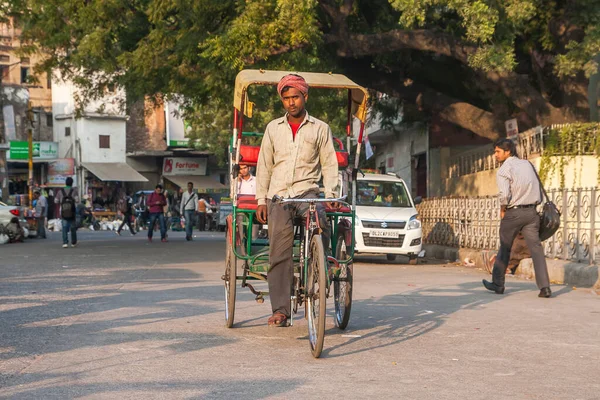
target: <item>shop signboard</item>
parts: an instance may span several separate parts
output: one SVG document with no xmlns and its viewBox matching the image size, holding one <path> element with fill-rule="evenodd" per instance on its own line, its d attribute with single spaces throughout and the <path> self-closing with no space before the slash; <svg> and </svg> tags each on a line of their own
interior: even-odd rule
<svg viewBox="0 0 600 400">
<path fill-rule="evenodd" d="M 58 142 L 33 142 L 33 159 L 56 159 L 58 155 Z M 27 160 L 29 156 L 29 146 L 27 141 L 10 141 L 9 160 Z"/>
<path fill-rule="evenodd" d="M 189 139 L 186 137 L 191 128 L 189 124 L 181 117 L 181 111 L 176 103 L 172 102 L 168 102 L 165 106 L 166 131 L 167 143 L 168 147 L 188 147 Z"/>
<path fill-rule="evenodd" d="M 67 177 L 75 178 L 74 159 L 71 158 L 67 159 L 61 159 L 53 160 L 48 162 L 48 171 L 47 180 L 48 185 L 55 186 L 64 186 Z"/>
<path fill-rule="evenodd" d="M 162 174 L 166 176 L 185 175 L 206 175 L 207 171 L 207 158 L 203 157 L 165 157 L 163 163 L 163 170 Z"/>
<path fill-rule="evenodd" d="M 508 140 L 509 139 L 510 139 L 514 140 L 518 135 L 518 123 L 516 119 L 512 119 L 505 121 L 505 127 Z"/>
</svg>

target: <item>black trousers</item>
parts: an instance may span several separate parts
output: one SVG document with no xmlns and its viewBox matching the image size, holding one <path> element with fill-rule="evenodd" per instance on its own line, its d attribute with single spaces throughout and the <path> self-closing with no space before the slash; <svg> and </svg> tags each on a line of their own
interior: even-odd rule
<svg viewBox="0 0 600 400">
<path fill-rule="evenodd" d="M 206 229 L 206 212 L 198 212 L 197 225 L 198 230 L 201 231 L 205 231 Z"/>
<path fill-rule="evenodd" d="M 270 260 L 270 266 L 267 276 L 270 297 L 273 313 L 280 312 L 289 317 L 291 313 L 290 305 L 293 286 L 293 259 L 294 219 L 298 217 L 305 217 L 308 212 L 309 205 L 305 203 L 291 204 L 276 204 L 267 199 Z M 327 222 L 325 209 L 322 203 L 317 203 L 317 211 L 320 225 L 323 231 L 322 236 L 324 248 L 328 249 L 331 229 Z M 298 198 L 317 198 L 319 193 L 310 191 L 298 196 Z"/>
<path fill-rule="evenodd" d="M 121 224 L 118 229 L 118 232 L 121 232 L 122 229 L 125 224 L 127 224 L 131 234 L 135 234 L 136 233 L 131 223 L 132 215 L 131 213 L 126 213 L 123 218 L 124 218 Z"/>
<path fill-rule="evenodd" d="M 517 208 L 507 210 L 500 224 L 500 248 L 494 264 L 492 275 L 494 283 L 500 286 L 504 286 L 506 269 L 510 259 L 511 250 L 514 240 L 521 230 L 533 261 L 537 286 L 539 289 L 550 286 L 546 260 L 539 237 L 539 230 L 540 218 L 535 208 Z"/>
</svg>

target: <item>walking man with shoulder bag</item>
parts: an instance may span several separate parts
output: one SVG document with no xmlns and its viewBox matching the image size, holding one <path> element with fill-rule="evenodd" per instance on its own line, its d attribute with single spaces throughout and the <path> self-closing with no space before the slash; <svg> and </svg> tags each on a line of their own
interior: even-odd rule
<svg viewBox="0 0 600 400">
<path fill-rule="evenodd" d="M 540 183 L 534 168 L 529 161 L 517 158 L 515 145 L 513 141 L 508 139 L 501 139 L 494 144 L 494 153 L 496 160 L 502 164 L 497 173 L 497 181 L 499 193 L 501 219 L 499 232 L 500 236 L 500 248 L 494 263 L 492 274 L 492 282 L 483 279 L 484 286 L 489 290 L 502 295 L 505 289 L 505 275 L 513 243 L 517 235 L 521 232 L 530 251 L 534 266 L 536 281 L 537 285 L 540 290 L 539 297 L 547 298 L 551 297 L 551 292 L 546 260 L 539 236 L 540 220 L 536 207 L 542 200 Z"/>
<path fill-rule="evenodd" d="M 184 216 L 185 220 L 186 238 L 187 241 L 191 241 L 192 239 L 194 216 L 198 206 L 198 201 L 196 193 L 193 190 L 193 183 L 188 181 L 187 187 L 187 191 L 183 193 L 183 195 L 181 199 L 180 214 Z"/>
<path fill-rule="evenodd" d="M 73 187 L 73 178 L 67 176 L 65 183 L 65 188 L 61 188 L 58 192 L 55 201 L 56 204 L 60 204 L 60 211 L 62 226 L 63 248 L 67 248 L 69 241 L 68 234 L 71 233 L 71 247 L 76 247 L 77 243 L 76 205 L 79 201 L 79 196 L 77 188 Z"/>
</svg>

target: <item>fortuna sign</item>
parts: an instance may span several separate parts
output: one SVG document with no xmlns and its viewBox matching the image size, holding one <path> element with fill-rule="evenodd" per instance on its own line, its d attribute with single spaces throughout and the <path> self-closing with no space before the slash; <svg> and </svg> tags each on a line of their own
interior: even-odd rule
<svg viewBox="0 0 600 400">
<path fill-rule="evenodd" d="M 183 175 L 206 175 L 207 169 L 207 158 L 193 158 L 171 157 L 165 157 L 163 163 L 163 168 L 162 172 L 164 176 Z"/>
</svg>

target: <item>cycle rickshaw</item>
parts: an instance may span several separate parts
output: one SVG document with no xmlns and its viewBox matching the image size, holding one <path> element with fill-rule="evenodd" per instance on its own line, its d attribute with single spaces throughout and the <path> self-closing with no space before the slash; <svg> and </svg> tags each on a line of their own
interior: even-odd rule
<svg viewBox="0 0 600 400">
<path fill-rule="evenodd" d="M 292 313 L 290 321 L 293 325 L 293 315 L 303 304 L 308 325 L 308 335 L 313 357 L 319 357 L 323 348 L 326 317 L 326 300 L 333 294 L 335 309 L 335 323 L 341 329 L 345 329 L 349 321 L 352 303 L 355 207 L 356 201 L 356 176 L 365 123 L 368 95 L 367 91 L 343 75 L 323 73 L 297 73 L 304 78 L 311 88 L 323 88 L 347 91 L 346 147 L 340 139 L 334 139 L 339 148 L 336 152 L 342 193 L 335 199 L 290 199 L 274 198 L 275 202 L 305 202 L 310 204 L 304 222 L 294 226 L 294 274 L 292 295 L 290 300 Z M 226 227 L 226 262 L 225 273 L 222 277 L 225 287 L 225 314 L 227 327 L 233 327 L 235 309 L 236 285 L 238 281 L 255 295 L 257 302 L 262 303 L 268 292 L 255 289 L 253 283 L 260 281 L 266 282 L 269 265 L 268 239 L 253 234 L 253 222 L 258 204 L 253 196 L 237 194 L 237 178 L 240 164 L 252 166 L 257 165 L 260 146 L 247 144 L 248 138 L 262 138 L 262 133 L 244 132 L 244 117 L 251 117 L 253 104 L 248 100 L 248 88 L 252 85 L 269 85 L 276 86 L 282 77 L 290 73 L 285 71 L 243 70 L 237 75 L 235 84 L 233 133 L 230 144 L 229 161 L 233 210 Z M 326 256 L 321 238 L 316 208 L 317 202 L 343 202 L 342 208 L 326 210 L 327 223 L 331 224 L 331 248 L 334 256 Z M 353 166 L 349 166 L 353 117 L 359 120 L 360 128 Z M 243 234 L 238 235 L 238 230 L 243 230 Z M 342 201 L 348 198 L 349 204 Z"/>
</svg>

